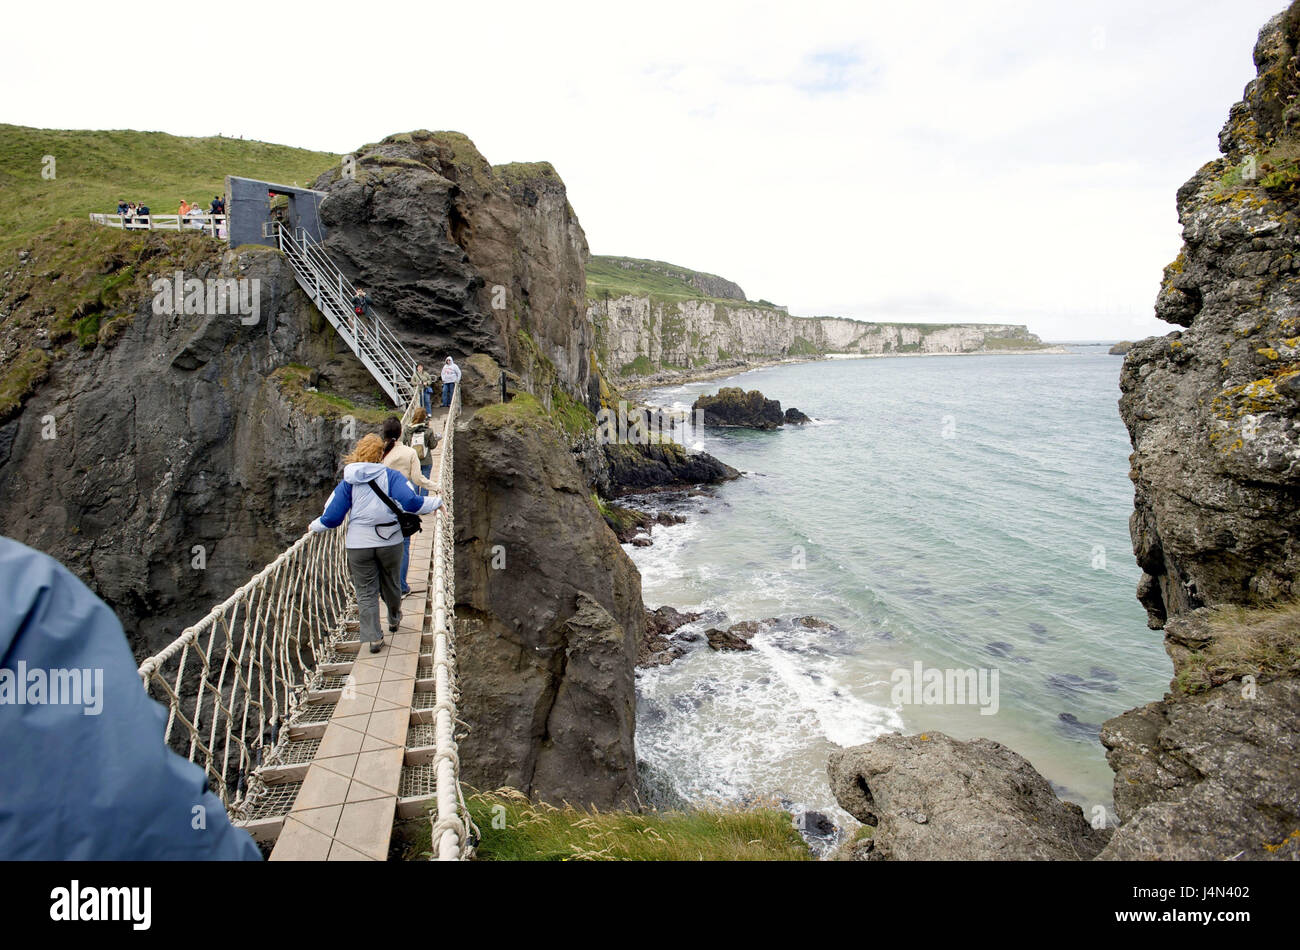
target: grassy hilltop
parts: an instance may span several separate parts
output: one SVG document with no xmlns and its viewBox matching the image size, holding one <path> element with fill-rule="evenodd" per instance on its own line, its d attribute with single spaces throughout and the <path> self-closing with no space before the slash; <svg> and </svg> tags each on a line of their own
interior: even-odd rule
<svg viewBox="0 0 1300 950">
<path fill-rule="evenodd" d="M 0 123 L 0 252 L 28 243 L 35 235 L 65 219 L 85 220 L 89 212 L 114 212 L 119 199 L 146 203 L 154 213 L 175 214 L 182 199 L 198 200 L 205 209 L 214 195 L 224 191 L 224 177 L 231 174 L 305 186 L 340 160 L 341 156 L 257 141 L 217 137 L 181 137 L 159 132 L 67 130 L 49 130 Z M 42 178 L 43 157 L 54 156 L 55 179 Z"/>
</svg>

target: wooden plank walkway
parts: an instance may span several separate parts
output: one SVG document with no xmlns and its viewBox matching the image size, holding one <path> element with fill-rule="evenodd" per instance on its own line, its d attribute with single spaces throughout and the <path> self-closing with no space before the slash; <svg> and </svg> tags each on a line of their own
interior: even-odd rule
<svg viewBox="0 0 1300 950">
<path fill-rule="evenodd" d="M 397 807 L 416 682 L 424 640 L 432 625 L 431 579 L 435 520 L 443 516 L 436 513 L 423 516 L 424 529 L 411 538 L 408 582 L 412 591 L 402 601 L 402 617 L 397 634 L 388 633 L 386 608 L 380 607 L 386 647 L 372 655 L 364 642 L 351 668 L 349 677 L 272 852 L 270 860 L 386 860 Z M 430 478 L 435 481 L 441 461 L 441 451 L 434 451 Z M 440 433 L 445 411 L 435 415 L 431 430 Z"/>
</svg>

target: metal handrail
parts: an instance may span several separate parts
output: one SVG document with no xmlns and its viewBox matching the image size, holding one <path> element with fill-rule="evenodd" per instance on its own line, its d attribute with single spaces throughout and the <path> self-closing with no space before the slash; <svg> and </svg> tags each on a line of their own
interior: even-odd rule
<svg viewBox="0 0 1300 950">
<path fill-rule="evenodd" d="M 344 301 L 350 301 L 356 294 L 355 288 L 320 244 L 303 228 L 297 228 L 296 232 L 299 245 L 326 275 L 334 279 L 340 298 Z M 399 363 L 408 363 L 414 367 L 414 360 L 394 332 L 379 320 L 378 325 L 380 332 L 381 342 L 391 349 L 395 349 L 400 358 Z"/>
<path fill-rule="evenodd" d="M 356 290 L 320 246 L 301 228 L 292 231 L 283 225 L 277 225 L 278 243 L 293 267 L 298 281 L 392 399 L 399 404 L 418 395 L 410 382 L 415 363 L 403 345 L 377 315 L 371 315 L 368 326 L 357 320 L 349 302 Z"/>
<path fill-rule="evenodd" d="M 416 395 L 410 379 L 416 363 L 402 364 L 411 358 L 378 316 L 370 317 L 370 327 L 357 320 L 343 292 L 355 293 L 352 285 L 324 251 L 314 247 L 302 228 L 294 233 L 281 224 L 277 230 L 278 243 L 290 263 L 299 282 L 334 328 L 394 401 L 400 404 Z"/>
</svg>

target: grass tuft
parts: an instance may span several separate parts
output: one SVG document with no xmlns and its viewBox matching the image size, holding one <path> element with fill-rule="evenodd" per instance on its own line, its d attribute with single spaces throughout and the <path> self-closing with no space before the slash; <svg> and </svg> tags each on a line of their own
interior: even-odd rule
<svg viewBox="0 0 1300 950">
<path fill-rule="evenodd" d="M 746 808 L 720 806 L 688 811 L 603 811 L 535 803 L 516 790 L 505 788 L 488 793 L 476 793 L 466 799 L 471 816 L 481 833 L 476 859 L 492 861 L 807 861 L 812 857 L 787 812 L 772 804 Z M 415 860 L 429 855 L 430 822 L 419 822 L 405 846 L 403 858 Z"/>
</svg>

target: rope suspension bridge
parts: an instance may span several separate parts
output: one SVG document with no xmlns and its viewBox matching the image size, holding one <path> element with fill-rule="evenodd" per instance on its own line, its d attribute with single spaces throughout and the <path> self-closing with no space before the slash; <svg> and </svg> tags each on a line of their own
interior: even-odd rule
<svg viewBox="0 0 1300 950">
<path fill-rule="evenodd" d="M 345 528 L 302 536 L 241 587 L 138 668 L 144 689 L 169 710 L 164 741 L 202 769 L 234 822 L 271 850 L 271 860 L 387 860 L 393 821 L 430 816 L 433 859 L 458 861 L 471 855 L 477 838 L 459 782 L 457 690 L 454 615 L 454 450 L 461 395 L 457 385 L 448 409 L 430 422 L 442 425 L 443 437 L 430 456 L 445 512 L 422 516 L 424 530 L 410 537 L 409 594 L 403 598 L 401 626 L 378 655 L 360 650 L 358 608 L 346 560 Z M 275 237 L 301 286 L 396 405 L 407 404 L 402 424 L 409 424 L 420 397 L 409 382 L 415 361 L 377 316 L 357 317 L 348 302 L 354 291 L 342 273 L 305 230 L 276 225 Z"/>
</svg>

